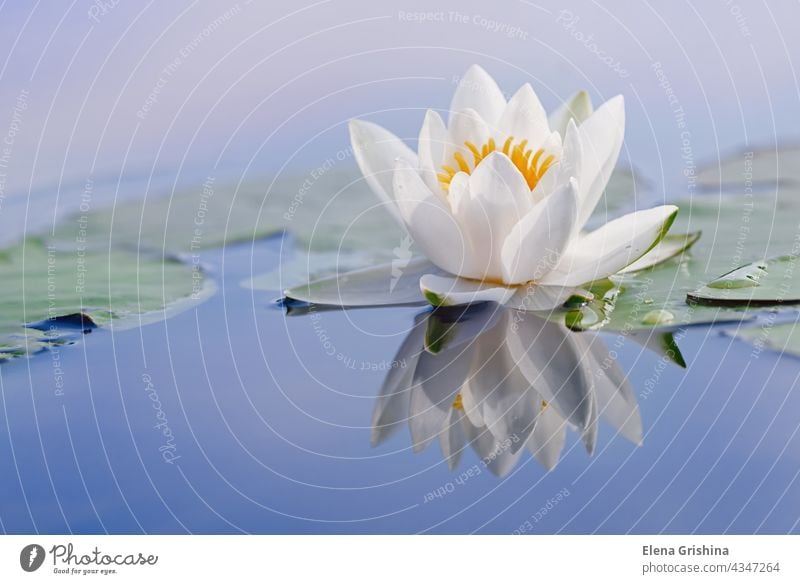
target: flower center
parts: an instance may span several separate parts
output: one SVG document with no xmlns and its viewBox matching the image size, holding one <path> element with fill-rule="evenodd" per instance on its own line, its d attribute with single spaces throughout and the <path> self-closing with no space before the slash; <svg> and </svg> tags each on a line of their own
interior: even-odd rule
<svg viewBox="0 0 800 584">
<path fill-rule="evenodd" d="M 513 135 L 504 142 L 501 150 L 512 162 L 525 178 L 529 187 L 532 191 L 547 171 L 555 162 L 555 156 L 551 154 L 544 157 L 545 149 L 540 149 L 535 152 L 527 147 L 527 140 L 523 140 L 515 145 Z M 491 153 L 498 150 L 494 139 L 491 138 L 479 148 L 469 141 L 465 142 L 465 146 L 471 153 L 474 160 L 471 166 L 460 150 L 452 155 L 456 166 L 442 165 L 443 172 L 436 174 L 443 189 L 447 192 L 451 181 L 456 174 L 461 171 L 471 174 L 481 161 Z"/>
</svg>

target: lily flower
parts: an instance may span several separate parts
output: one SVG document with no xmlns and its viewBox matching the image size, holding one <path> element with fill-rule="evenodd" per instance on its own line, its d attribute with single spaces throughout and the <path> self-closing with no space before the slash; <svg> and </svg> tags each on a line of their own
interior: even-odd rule
<svg viewBox="0 0 800 584">
<path fill-rule="evenodd" d="M 555 307 L 574 294 L 577 287 L 615 274 L 636 262 L 637 270 L 658 262 L 644 257 L 665 235 L 677 214 L 677 206 L 665 205 L 624 215 L 586 233 L 587 222 L 598 204 L 616 164 L 623 140 L 625 121 L 623 96 L 615 96 L 594 111 L 585 91 L 575 95 L 548 117 L 530 84 L 524 84 L 507 102 L 495 81 L 480 67 L 474 64 L 460 81 L 451 104 L 447 125 L 436 111 L 428 111 L 421 129 L 416 154 L 393 133 L 373 123 L 356 120 L 350 123 L 351 140 L 356 160 L 368 184 L 405 227 L 434 268 L 419 279 L 420 290 L 429 303 L 439 306 L 485 301 L 516 304 L 521 308 L 532 302 L 535 311 Z"/>
</svg>

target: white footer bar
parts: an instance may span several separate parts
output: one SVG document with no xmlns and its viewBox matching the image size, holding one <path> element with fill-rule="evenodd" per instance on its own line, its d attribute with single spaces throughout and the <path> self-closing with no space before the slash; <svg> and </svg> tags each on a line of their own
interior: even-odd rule
<svg viewBox="0 0 800 584">
<path fill-rule="evenodd" d="M 203 582 L 225 579 L 226 584 L 245 582 L 337 582 L 383 584 L 397 583 L 426 584 L 438 579 L 449 582 L 537 582 L 558 578 L 566 582 L 590 581 L 629 582 L 800 582 L 800 538 L 793 536 L 344 536 L 6 536 L 0 537 L 0 582 L 171 582 L 195 578 Z"/>
</svg>

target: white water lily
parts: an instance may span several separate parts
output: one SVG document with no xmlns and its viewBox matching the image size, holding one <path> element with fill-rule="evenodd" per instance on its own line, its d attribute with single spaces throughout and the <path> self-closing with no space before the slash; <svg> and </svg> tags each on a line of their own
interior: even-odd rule
<svg viewBox="0 0 800 584">
<path fill-rule="evenodd" d="M 644 257 L 664 236 L 678 212 L 672 204 L 633 212 L 588 233 L 583 231 L 605 189 L 618 158 L 623 138 L 625 121 L 623 96 L 614 97 L 593 112 L 587 93 L 579 92 L 548 117 L 530 84 L 523 85 L 507 102 L 494 80 L 478 65 L 471 67 L 455 90 L 447 126 L 437 112 L 428 111 L 419 136 L 417 154 L 391 132 L 371 122 L 352 120 L 350 130 L 355 157 L 367 182 L 412 236 L 417 245 L 439 271 L 421 276 L 419 283 L 426 300 L 435 305 L 453 305 L 487 300 L 503 303 L 519 299 L 539 310 L 557 306 L 578 286 L 613 275 L 635 262 L 637 269 L 653 264 Z"/>
</svg>

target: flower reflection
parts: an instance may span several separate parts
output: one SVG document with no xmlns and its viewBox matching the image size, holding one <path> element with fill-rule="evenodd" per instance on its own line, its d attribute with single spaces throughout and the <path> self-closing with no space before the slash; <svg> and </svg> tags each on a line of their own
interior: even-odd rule
<svg viewBox="0 0 800 584">
<path fill-rule="evenodd" d="M 599 335 L 590 332 L 575 333 L 561 325 L 532 314 L 487 304 L 420 314 L 395 358 L 407 366 L 389 371 L 373 412 L 373 446 L 408 424 L 414 451 L 420 452 L 437 439 L 450 469 L 456 468 L 466 447 L 470 445 L 491 471 L 502 477 L 511 470 L 526 449 L 548 470 L 554 468 L 560 459 L 568 428 L 578 432 L 587 451 L 592 454 L 596 444 L 599 418 L 604 418 L 617 432 L 636 445 L 642 442 L 642 424 L 637 402 L 628 381 Z"/>
</svg>

